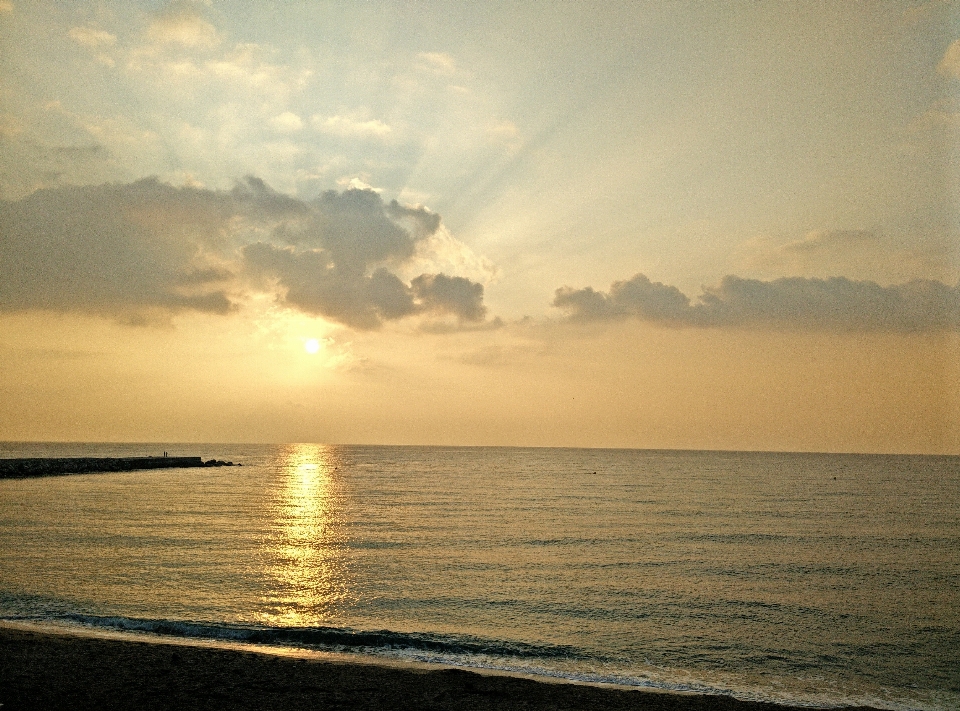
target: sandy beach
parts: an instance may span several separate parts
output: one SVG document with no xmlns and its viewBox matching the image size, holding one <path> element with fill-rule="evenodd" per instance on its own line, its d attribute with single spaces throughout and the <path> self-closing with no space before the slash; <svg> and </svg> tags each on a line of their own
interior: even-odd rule
<svg viewBox="0 0 960 711">
<path fill-rule="evenodd" d="M 786 706 L 738 701 L 730 698 L 618 689 L 567 683 L 554 683 L 451 669 L 423 670 L 372 664 L 297 658 L 237 650 L 101 638 L 0 626 L 0 702 L 4 711 L 23 709 L 187 708 L 202 709 L 455 709 L 459 711 L 491 709 L 529 709 L 699 711 L 711 710 L 744 711 L 788 711 Z"/>
</svg>

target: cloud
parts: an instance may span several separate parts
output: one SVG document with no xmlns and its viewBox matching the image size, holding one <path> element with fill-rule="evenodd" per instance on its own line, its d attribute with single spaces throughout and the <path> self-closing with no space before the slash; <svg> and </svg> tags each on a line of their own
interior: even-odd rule
<svg viewBox="0 0 960 711">
<path fill-rule="evenodd" d="M 372 191 L 379 194 L 383 192 L 382 188 L 378 188 L 370 185 L 364 178 L 369 178 L 368 174 L 360 174 L 364 177 L 356 176 L 345 176 L 337 179 L 336 184 L 342 188 L 346 189 L 367 190 Z"/>
<path fill-rule="evenodd" d="M 463 333 L 468 332 L 495 331 L 505 327 L 505 323 L 499 316 L 486 321 L 478 321 L 469 323 L 459 322 L 454 324 L 446 320 L 435 320 L 422 322 L 418 330 L 423 333 L 438 334 Z"/>
<path fill-rule="evenodd" d="M 337 115 L 331 116 L 323 116 L 318 114 L 311 117 L 311 122 L 315 128 L 321 132 L 342 137 L 384 138 L 392 134 L 392 128 L 387 124 L 375 119 L 365 120 L 350 116 Z"/>
<path fill-rule="evenodd" d="M 321 315 L 352 327 L 364 330 L 377 329 L 383 322 L 423 313 L 452 314 L 461 320 L 469 322 L 482 321 L 486 313 L 483 303 L 483 286 L 462 277 L 452 277 L 442 274 L 421 274 L 408 285 L 386 268 L 378 268 L 369 275 L 339 267 L 324 250 L 301 250 L 258 242 L 244 247 L 243 254 L 250 272 L 275 279 L 284 290 L 282 301 L 307 313 Z"/>
<path fill-rule="evenodd" d="M 456 71 L 456 63 L 454 59 L 451 55 L 440 52 L 422 52 L 417 55 L 420 68 L 440 75 L 449 76 L 453 75 Z"/>
<path fill-rule="evenodd" d="M 937 279 L 943 281 L 953 281 L 957 276 L 951 265 L 948 242 L 929 232 L 906 240 L 870 230 L 815 230 L 807 233 L 801 238 L 784 243 L 772 238 L 760 236 L 743 243 L 738 248 L 737 270 L 746 271 L 751 277 L 764 278 L 783 276 L 819 278 L 842 275 L 859 280 L 874 280 L 883 279 L 887 282 L 904 282 L 916 279 Z"/>
<path fill-rule="evenodd" d="M 302 119 L 296 114 L 290 111 L 286 111 L 270 119 L 269 123 L 274 130 L 283 133 L 293 133 L 302 129 L 303 125 Z"/>
<path fill-rule="evenodd" d="M 131 184 L 43 189 L 17 202 L 0 202 L 0 310 L 44 309 L 61 312 L 78 311 L 141 320 L 153 314 L 191 310 L 223 314 L 231 310 L 231 301 L 219 283 L 221 274 L 206 257 L 224 223 L 224 216 L 229 210 L 222 195 L 189 189 L 176 189 L 151 179 Z"/>
<path fill-rule="evenodd" d="M 931 0 L 918 5 L 906 8 L 902 13 L 901 20 L 905 25 L 915 25 L 936 20 L 943 13 L 949 12 L 952 0 Z"/>
<path fill-rule="evenodd" d="M 421 309 L 442 313 L 451 313 L 465 321 L 482 321 L 486 314 L 486 309 L 483 305 L 483 285 L 458 276 L 451 277 L 443 274 L 423 274 L 412 280 L 411 287 L 418 300 Z"/>
<path fill-rule="evenodd" d="M 247 103 L 247 109 L 259 106 L 264 110 L 279 110 L 285 105 L 290 95 L 301 90 L 312 75 L 311 69 L 272 63 L 267 59 L 277 53 L 272 48 L 252 43 L 240 43 L 218 52 L 206 52 L 199 59 L 195 50 L 178 43 L 164 43 L 154 42 L 134 49 L 126 54 L 126 68 L 141 81 L 150 81 L 168 100 L 179 101 L 183 91 L 195 96 L 226 91 L 231 93 L 234 100 Z"/>
<path fill-rule="evenodd" d="M 283 113 L 290 105 L 290 96 L 304 90 L 313 75 L 312 63 L 306 53 L 299 53 L 297 66 L 272 61 L 284 54 L 272 45 L 249 42 L 232 42 L 204 17 L 205 8 L 198 2 L 181 1 L 172 3 L 154 16 L 141 41 L 133 46 L 119 47 L 112 56 L 132 80 L 143 83 L 148 91 L 144 97 L 164 103 L 163 109 L 170 115 L 171 106 L 178 108 L 173 113 L 186 120 L 197 122 L 202 114 L 197 107 L 209 107 L 211 101 L 220 106 L 208 116 L 216 116 L 216 125 L 209 128 L 220 137 L 236 137 L 238 129 L 259 132 L 265 122 L 284 133 L 296 127 Z"/>
<path fill-rule="evenodd" d="M 125 184 L 44 189 L 18 201 L 0 201 L 0 311 L 44 310 L 108 315 L 129 321 L 157 320 L 184 311 L 227 314 L 253 293 L 275 293 L 281 304 L 361 329 L 375 329 L 385 322 L 419 314 L 448 315 L 469 323 L 484 320 L 483 286 L 461 276 L 425 272 L 406 282 L 393 271 L 415 256 L 418 243 L 431 237 L 440 227 L 440 217 L 426 209 L 385 202 L 370 190 L 329 191 L 308 202 L 276 192 L 259 178 L 249 177 L 227 192 L 188 186 L 176 187 L 151 179 Z"/>
<path fill-rule="evenodd" d="M 875 242 L 877 238 L 873 232 L 865 230 L 816 230 L 808 233 L 804 238 L 786 244 L 781 248 L 783 252 L 803 254 L 822 251 L 832 252 L 838 248 L 845 249 L 851 246 L 869 245 Z"/>
<path fill-rule="evenodd" d="M 214 47 L 220 42 L 215 27 L 202 18 L 192 2 L 174 2 L 154 18 L 147 31 L 148 38 L 155 43 L 179 45 L 184 47 L 201 49 Z"/>
<path fill-rule="evenodd" d="M 883 244 L 876 233 L 865 230 L 815 230 L 809 232 L 799 239 L 779 244 L 768 238 L 757 238 L 740 246 L 745 255 L 744 266 L 750 271 L 769 272 L 798 276 L 820 276 L 816 272 L 821 269 L 843 269 L 846 274 L 853 264 L 862 264 L 876 260 L 870 259 L 888 251 L 888 245 Z"/>
<path fill-rule="evenodd" d="M 417 236 L 391 220 L 381 197 L 373 190 L 348 190 L 341 193 L 331 190 L 321 194 L 315 202 L 317 208 L 316 217 L 310 224 L 310 230 L 303 235 L 329 251 L 334 261 L 342 267 L 364 269 L 371 264 L 388 260 L 403 261 L 414 255 Z"/>
<path fill-rule="evenodd" d="M 274 238 L 287 243 L 282 245 L 259 242 L 247 245 L 242 250 L 247 272 L 272 281 L 282 290 L 282 301 L 308 313 L 318 314 L 359 329 L 375 329 L 384 322 L 422 313 L 449 314 L 468 322 L 483 320 L 486 311 L 482 303 L 483 286 L 464 277 L 424 273 L 412 279 L 409 286 L 386 266 L 400 265 L 414 257 L 418 242 L 431 236 L 440 226 L 440 217 L 421 207 L 403 207 L 394 201 L 386 205 L 377 193 L 369 190 L 347 190 L 342 193 L 327 191 L 310 204 L 310 212 L 302 219 L 289 221 L 274 232 Z"/>
<path fill-rule="evenodd" d="M 432 212 L 423 206 L 403 206 L 393 199 L 386 207 L 387 214 L 393 219 L 399 222 L 406 222 L 423 237 L 428 237 L 434 235 L 440 227 L 440 215 Z"/>
<path fill-rule="evenodd" d="M 485 132 L 489 143 L 495 145 L 499 145 L 505 147 L 510 154 L 514 154 L 522 148 L 523 143 L 520 137 L 520 131 L 513 122 L 504 120 L 492 124 L 488 126 Z"/>
<path fill-rule="evenodd" d="M 68 35 L 79 44 L 93 48 L 112 45 L 116 43 L 116 36 L 105 31 L 90 27 L 78 27 L 70 28 Z"/>
<path fill-rule="evenodd" d="M 631 317 L 663 324 L 708 327 L 767 327 L 804 330 L 879 331 L 909 332 L 914 331 L 960 330 L 960 286 L 950 287 L 938 281 L 920 280 L 884 287 L 869 281 L 856 281 L 841 277 L 825 279 L 785 278 L 768 281 L 726 276 L 718 286 L 705 288 L 695 303 L 674 287 L 652 282 L 644 275 L 638 274 L 628 280 L 615 282 L 607 294 L 588 287 L 583 289 L 563 287 L 556 291 L 553 305 L 566 313 L 569 319 L 577 321 L 617 320 Z"/>
<path fill-rule="evenodd" d="M 439 224 L 438 229 L 429 237 L 418 242 L 416 256 L 404 267 L 404 273 L 411 277 L 428 269 L 437 269 L 446 273 L 455 273 L 488 285 L 498 280 L 501 275 L 500 271 L 492 261 L 474 251 L 467 245 L 453 236 L 443 224 Z"/>
<path fill-rule="evenodd" d="M 941 74 L 953 76 L 955 78 L 960 79 L 960 40 L 955 40 L 948 48 L 938 66 L 938 70 Z"/>
<path fill-rule="evenodd" d="M 89 140 L 73 145 L 52 144 L 39 140 L 32 130 L 23 130 L 20 123 L 0 118 L 0 197 L 8 199 L 28 195 L 40 187 L 105 177 L 111 158 L 110 151 L 102 144 Z"/>
<path fill-rule="evenodd" d="M 416 313 L 411 290 L 400 279 L 385 269 L 379 268 L 369 276 L 349 269 L 339 269 L 323 250 L 300 250 L 260 242 L 243 247 L 243 254 L 249 270 L 253 273 L 276 280 L 283 290 L 282 302 L 307 313 L 320 315 L 356 328 L 366 330 L 378 328 L 384 320 L 398 319 Z"/>
<path fill-rule="evenodd" d="M 913 120 L 907 126 L 908 131 L 915 134 L 948 131 L 955 131 L 960 128 L 960 111 L 956 100 L 944 100 L 936 103 Z M 939 149 L 943 145 L 937 140 L 936 144 Z"/>
<path fill-rule="evenodd" d="M 675 287 L 652 281 L 640 273 L 629 280 L 614 282 L 608 295 L 588 287 L 577 291 L 567 286 L 556 290 L 553 305 L 567 312 L 575 319 L 588 320 L 618 318 L 633 316 L 648 320 L 667 321 L 681 319 L 689 309 L 689 299 Z"/>
</svg>

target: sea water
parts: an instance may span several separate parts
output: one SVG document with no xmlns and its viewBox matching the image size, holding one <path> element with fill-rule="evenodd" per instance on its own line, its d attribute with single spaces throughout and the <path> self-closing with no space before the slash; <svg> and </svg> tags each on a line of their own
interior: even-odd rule
<svg viewBox="0 0 960 711">
<path fill-rule="evenodd" d="M 524 673 L 582 681 L 726 694 L 740 698 L 819 706 L 861 704 L 890 709 L 960 709 L 960 457 L 621 450 L 290 445 L 74 444 L 0 444 L 0 457 L 192 455 L 242 462 L 243 467 L 158 470 L 0 481 L 0 618 L 344 653 Z"/>
</svg>

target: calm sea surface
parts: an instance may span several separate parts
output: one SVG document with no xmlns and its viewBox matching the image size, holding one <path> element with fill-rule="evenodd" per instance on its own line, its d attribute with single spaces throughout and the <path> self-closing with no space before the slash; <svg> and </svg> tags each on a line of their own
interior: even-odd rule
<svg viewBox="0 0 960 711">
<path fill-rule="evenodd" d="M 323 650 L 534 673 L 573 679 L 730 694 L 737 697 L 816 705 L 867 704 L 890 709 L 960 709 L 960 457 L 881 456 L 617 450 L 279 445 L 137 445 L 0 443 L 0 457 L 180 454 L 241 461 L 244 467 L 148 471 L 0 481 L 0 617 Z"/>
</svg>

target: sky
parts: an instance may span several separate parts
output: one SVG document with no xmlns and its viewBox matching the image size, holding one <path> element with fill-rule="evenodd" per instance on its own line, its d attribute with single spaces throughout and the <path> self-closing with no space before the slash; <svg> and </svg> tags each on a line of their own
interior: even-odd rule
<svg viewBox="0 0 960 711">
<path fill-rule="evenodd" d="M 0 0 L 0 440 L 85 441 L 282 442 L 603 447 L 960 454 L 960 8 L 955 2 L 421 2 L 83 1 Z"/>
</svg>

